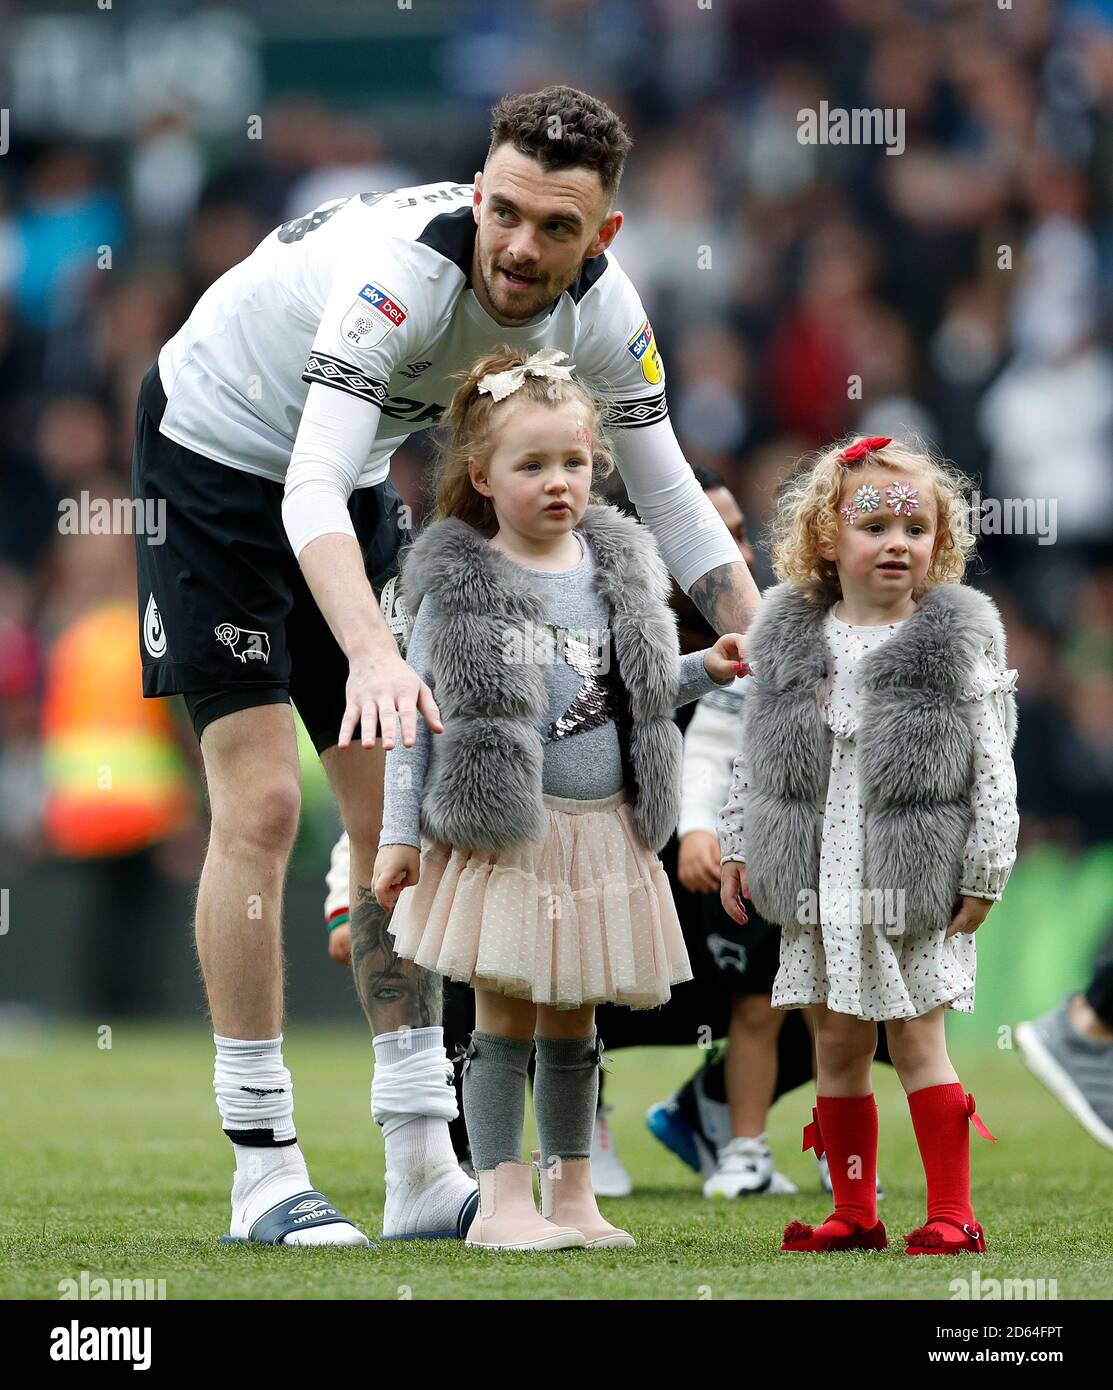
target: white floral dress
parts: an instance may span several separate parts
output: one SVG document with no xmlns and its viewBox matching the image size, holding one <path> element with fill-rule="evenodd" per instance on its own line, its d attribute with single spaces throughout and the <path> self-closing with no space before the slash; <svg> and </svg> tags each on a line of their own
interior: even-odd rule
<svg viewBox="0 0 1113 1390">
<path fill-rule="evenodd" d="M 945 940 L 943 930 L 920 940 L 887 934 L 884 921 L 870 922 L 860 906 L 864 874 L 864 812 L 859 799 L 856 754 L 857 695 L 854 672 L 860 658 L 889 639 L 901 625 L 853 626 L 835 617 L 832 607 L 823 630 L 832 656 L 831 686 L 823 715 L 833 734 L 830 775 L 822 835 L 818 923 L 782 931 L 780 967 L 773 986 L 771 1005 L 785 1009 L 823 1002 L 830 1010 L 872 1021 L 918 1017 L 941 1004 L 962 1013 L 973 1011 L 976 961 L 975 935 L 962 933 Z M 1006 730 L 1004 693 L 1015 688 L 1017 671 L 997 668 L 990 649 L 982 656 L 972 684 L 960 697 L 974 705 L 975 773 L 972 791 L 972 824 L 965 849 L 960 894 L 998 900 L 1014 862 L 1018 823 L 1015 776 Z M 722 858 L 746 860 L 743 823 L 748 774 L 743 759 L 738 758 L 729 800 L 718 817 Z"/>
</svg>

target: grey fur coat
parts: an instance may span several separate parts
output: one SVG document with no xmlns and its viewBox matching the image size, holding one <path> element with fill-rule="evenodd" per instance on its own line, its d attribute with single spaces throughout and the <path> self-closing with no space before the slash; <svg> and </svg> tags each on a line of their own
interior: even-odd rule
<svg viewBox="0 0 1113 1390">
<path fill-rule="evenodd" d="M 916 611 L 887 642 L 864 655 L 856 668 L 860 705 L 856 736 L 861 803 L 865 814 L 865 892 L 899 892 L 905 933 L 913 938 L 930 934 L 950 921 L 959 886 L 964 848 L 972 820 L 973 707 L 959 698 L 971 681 L 980 653 L 990 647 L 1001 670 L 1006 666 L 1005 634 L 995 604 L 984 594 L 961 585 L 947 584 L 926 591 Z M 751 775 L 745 817 L 750 893 L 759 913 L 789 929 L 800 924 L 798 893 L 803 889 L 818 890 L 821 838 L 833 738 L 821 711 L 830 678 L 830 658 L 822 627 L 831 601 L 813 600 L 796 585 L 781 584 L 767 591 L 746 643 L 757 676 L 745 706 L 743 745 Z M 1007 733 L 1011 747 L 1016 731 L 1015 697 L 1006 695 Z"/>
<path fill-rule="evenodd" d="M 443 615 L 430 634 L 436 696 L 444 724 L 422 803 L 421 829 L 434 839 L 483 851 L 500 851 L 522 841 L 543 839 L 546 821 L 542 798 L 543 748 L 540 730 L 549 706 L 542 664 L 507 660 L 506 651 L 533 652 L 532 632 L 548 621 L 541 599 L 528 588 L 524 571 L 463 520 L 448 517 L 423 530 L 404 560 L 401 581 L 406 609 L 415 614 L 426 594 L 435 595 Z M 595 585 L 611 609 L 612 676 L 619 715 L 616 719 L 634 820 L 645 845 L 656 853 L 668 839 L 679 819 L 683 738 L 672 719 L 677 696 L 679 646 L 668 573 L 650 532 L 614 507 L 591 504 L 580 524 L 596 560 Z"/>
</svg>

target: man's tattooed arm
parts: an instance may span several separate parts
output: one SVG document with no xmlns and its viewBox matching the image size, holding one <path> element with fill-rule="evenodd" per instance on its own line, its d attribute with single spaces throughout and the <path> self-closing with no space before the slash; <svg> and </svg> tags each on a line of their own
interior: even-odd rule
<svg viewBox="0 0 1113 1390">
<path fill-rule="evenodd" d="M 744 633 L 756 615 L 760 602 L 759 592 L 746 564 L 741 561 L 715 567 L 695 581 L 689 591 L 689 596 L 709 623 L 720 635 L 730 632 Z"/>
<path fill-rule="evenodd" d="M 356 884 L 356 900 L 350 917 L 352 965 L 360 1000 L 374 1035 L 406 1027 L 439 1026 L 442 1020 L 443 978 L 397 956 L 388 927 L 391 914 L 377 903 L 370 885 Z"/>
</svg>

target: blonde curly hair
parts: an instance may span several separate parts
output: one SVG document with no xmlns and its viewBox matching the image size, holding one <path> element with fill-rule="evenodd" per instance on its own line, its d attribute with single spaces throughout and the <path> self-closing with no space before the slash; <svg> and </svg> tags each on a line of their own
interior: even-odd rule
<svg viewBox="0 0 1113 1390">
<path fill-rule="evenodd" d="M 779 490 L 767 538 L 777 579 L 792 582 L 809 591 L 817 601 L 830 602 L 842 593 L 835 562 L 822 558 L 820 546 L 835 546 L 839 523 L 838 509 L 846 481 L 870 467 L 878 467 L 926 482 L 936 501 L 937 528 L 931 561 L 923 583 L 913 592 L 917 597 L 938 584 L 962 582 L 969 557 L 976 543 L 970 524 L 970 507 L 967 497 L 973 481 L 914 435 L 872 450 L 848 464 L 838 462 L 838 455 L 866 437 L 853 435 L 803 458 L 796 472 Z"/>
<path fill-rule="evenodd" d="M 458 517 L 489 538 L 499 529 L 492 499 L 478 492 L 471 483 L 468 462 L 470 456 L 484 469 L 495 451 L 500 420 L 513 405 L 528 402 L 555 407 L 572 400 L 581 408 L 592 440 L 592 483 L 610 474 L 615 468 L 613 446 L 604 424 L 605 403 L 576 378 L 564 379 L 527 375 L 521 387 L 498 403 L 488 393 L 479 393 L 478 384 L 484 376 L 524 364 L 529 354 L 505 343 L 476 359 L 467 370 L 454 374 L 461 382 L 440 422 L 446 428 L 436 443 L 436 458 L 432 472 L 430 524 L 448 517 Z M 591 504 L 606 503 L 606 499 L 592 492 L 588 499 Z"/>
</svg>

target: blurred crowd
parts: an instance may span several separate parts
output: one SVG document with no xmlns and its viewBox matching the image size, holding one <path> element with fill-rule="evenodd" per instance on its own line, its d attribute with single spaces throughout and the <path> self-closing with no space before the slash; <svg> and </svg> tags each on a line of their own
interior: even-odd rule
<svg viewBox="0 0 1113 1390">
<path fill-rule="evenodd" d="M 104 853 L 51 813 L 68 750 L 51 745 L 52 711 L 74 683 L 75 651 L 58 654 L 89 614 L 135 609 L 131 536 L 59 533 L 62 499 L 128 497 L 136 394 L 141 376 L 202 291 L 276 225 L 334 196 L 444 179 L 469 180 L 486 153 L 486 110 L 499 94 L 563 81 L 593 91 L 621 113 L 635 141 L 617 204 L 626 216 L 614 250 L 643 295 L 667 367 L 671 416 L 686 453 L 729 480 L 756 543 L 759 584 L 771 578 L 760 534 L 776 487 L 802 453 L 847 431 L 922 435 L 977 480 L 983 499 L 1041 500 L 1054 532 L 984 535 L 971 580 L 991 592 L 1005 612 L 1021 705 L 1018 765 L 1024 839 L 1079 846 L 1113 838 L 1113 87 L 1113 2 L 1006 5 L 888 0 L 718 0 L 707 10 L 679 0 L 485 2 L 452 7 L 443 39 L 443 118 L 399 137 L 368 94 L 365 110 L 307 91 L 264 100 L 256 133 L 203 131 L 185 108 L 149 106 L 125 141 L 14 141 L 0 164 L 0 867 L 49 855 Z M 156 834 L 167 841 L 199 824 L 197 757 L 189 729 L 174 709 L 154 717 L 146 734 L 163 749 L 141 772 L 194 790 L 171 797 Z M 798 111 L 830 108 L 902 108 L 905 147 L 800 143 Z M 396 454 L 393 477 L 419 516 L 429 444 L 418 436 Z M 107 651 L 111 634 L 99 628 L 85 642 Z"/>
</svg>

